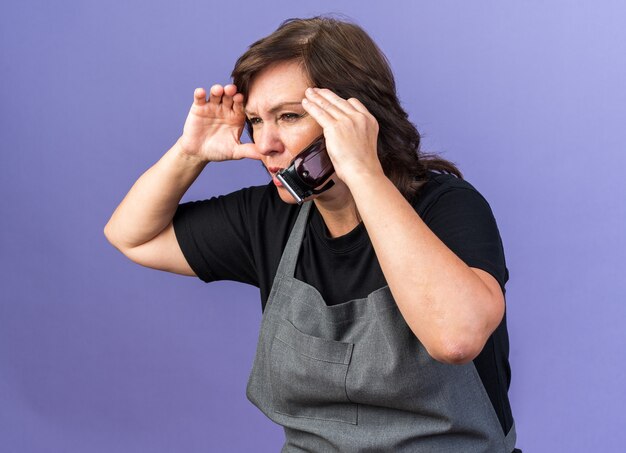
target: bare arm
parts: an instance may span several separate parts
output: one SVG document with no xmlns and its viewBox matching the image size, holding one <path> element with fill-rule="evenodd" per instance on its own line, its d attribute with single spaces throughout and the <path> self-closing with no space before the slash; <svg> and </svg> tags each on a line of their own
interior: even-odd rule
<svg viewBox="0 0 626 453">
<path fill-rule="evenodd" d="M 111 243 L 130 259 L 141 265 L 186 275 L 195 275 L 182 254 L 174 233 L 172 220 L 181 198 L 209 162 L 245 158 L 259 158 L 254 145 L 240 143 L 239 139 L 244 126 L 243 97 L 233 85 L 222 86 L 216 85 L 211 88 L 208 102 L 203 88 L 195 89 L 194 101 L 186 121 L 183 134 L 169 151 L 137 180 L 115 211 L 104 229 L 104 234 Z"/>
<path fill-rule="evenodd" d="M 338 177 L 347 184 L 365 225 L 383 272 L 399 309 L 408 325 L 433 358 L 446 363 L 465 363 L 471 361 L 480 353 L 489 337 L 500 323 L 504 313 L 504 296 L 495 278 L 485 271 L 469 267 L 450 250 L 428 227 L 384 173 L 377 155 L 378 122 L 357 99 L 344 100 L 327 89 L 307 90 L 303 106 L 323 126 L 328 151 Z"/>
<path fill-rule="evenodd" d="M 350 187 L 392 293 L 404 318 L 411 329 L 435 359 L 449 363 L 466 363 L 472 360 L 480 353 L 489 337 L 501 321 L 504 313 L 504 297 L 496 278 L 481 269 L 470 268 L 447 247 L 428 227 L 388 178 L 382 172 L 368 177 L 364 175 L 350 180 Z"/>
<path fill-rule="evenodd" d="M 174 234 L 172 220 L 181 198 L 208 163 L 183 152 L 178 141 L 163 157 L 137 180 L 115 211 L 104 229 L 104 234 L 111 243 L 131 260 L 145 266 L 187 275 L 195 275 L 187 263 L 179 247 Z"/>
</svg>

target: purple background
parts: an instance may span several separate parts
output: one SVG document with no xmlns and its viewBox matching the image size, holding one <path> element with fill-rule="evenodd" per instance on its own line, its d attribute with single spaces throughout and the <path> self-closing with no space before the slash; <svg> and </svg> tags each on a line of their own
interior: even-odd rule
<svg viewBox="0 0 626 453">
<path fill-rule="evenodd" d="M 510 393 L 518 430 L 518 445 L 528 452 L 619 451 L 626 445 L 626 365 L 625 193 L 624 186 L 626 99 L 626 7 L 620 1 L 432 2 L 297 2 L 123 1 L 3 1 L 0 11 L 0 228 L 0 451 L 5 452 L 82 452 L 279 451 L 283 434 L 245 399 L 245 385 L 252 362 L 261 314 L 257 288 L 229 283 L 204 284 L 199 280 L 161 273 L 132 264 L 107 243 L 101 231 L 113 210 L 135 180 L 167 150 L 179 136 L 195 87 L 227 82 L 234 61 L 252 41 L 272 31 L 285 18 L 333 11 L 347 14 L 368 30 L 387 55 L 397 77 L 399 96 L 425 138 L 424 147 L 458 163 L 469 180 L 487 197 L 499 222 L 511 276 L 508 286 L 508 312 L 513 380 Z M 183 199 L 196 199 L 267 181 L 257 162 L 211 164 Z"/>
</svg>

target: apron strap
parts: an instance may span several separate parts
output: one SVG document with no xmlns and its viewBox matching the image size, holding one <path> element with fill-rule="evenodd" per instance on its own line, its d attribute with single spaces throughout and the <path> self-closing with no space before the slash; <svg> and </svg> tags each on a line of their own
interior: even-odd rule
<svg viewBox="0 0 626 453">
<path fill-rule="evenodd" d="M 515 424 L 514 421 L 509 431 L 505 437 L 504 444 L 505 442 L 505 447 L 507 452 L 514 452 L 515 450 L 516 438 L 516 433 Z"/>
<path fill-rule="evenodd" d="M 289 237 L 288 241 L 284 250 L 277 270 L 276 277 L 281 277 L 285 276 L 292 277 L 295 275 L 295 269 L 304 232 L 306 227 L 306 223 L 311 206 L 311 200 L 301 205 L 299 213 Z"/>
</svg>

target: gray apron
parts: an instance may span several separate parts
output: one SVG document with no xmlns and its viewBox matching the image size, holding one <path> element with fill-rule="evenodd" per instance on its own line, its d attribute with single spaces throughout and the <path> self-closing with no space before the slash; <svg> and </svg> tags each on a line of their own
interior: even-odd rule
<svg viewBox="0 0 626 453">
<path fill-rule="evenodd" d="M 293 277 L 310 207 L 309 201 L 303 205 L 282 256 L 263 316 L 255 359 L 247 388 L 247 397 L 270 419 L 284 427 L 286 439 L 282 452 L 447 452 L 455 453 L 492 452 L 510 453 L 515 447 L 515 428 L 505 435 L 473 363 L 462 365 L 444 364 L 432 359 L 407 325 L 399 311 L 388 287 L 377 290 L 365 297 L 329 307 L 315 288 Z"/>
</svg>

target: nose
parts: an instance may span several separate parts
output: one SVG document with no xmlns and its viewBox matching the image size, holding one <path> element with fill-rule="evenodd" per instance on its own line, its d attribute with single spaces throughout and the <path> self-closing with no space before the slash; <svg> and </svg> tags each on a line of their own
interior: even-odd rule
<svg viewBox="0 0 626 453">
<path fill-rule="evenodd" d="M 263 155 L 270 155 L 276 153 L 280 153 L 284 151 L 284 145 L 281 139 L 279 132 L 275 126 L 271 124 L 265 123 L 262 127 L 255 131 L 253 136 L 256 146 Z"/>
</svg>

